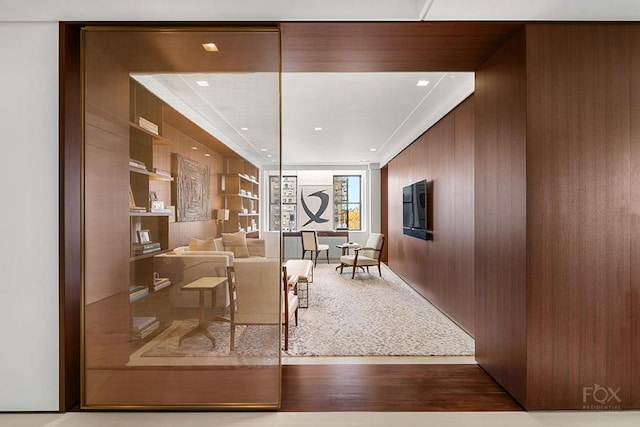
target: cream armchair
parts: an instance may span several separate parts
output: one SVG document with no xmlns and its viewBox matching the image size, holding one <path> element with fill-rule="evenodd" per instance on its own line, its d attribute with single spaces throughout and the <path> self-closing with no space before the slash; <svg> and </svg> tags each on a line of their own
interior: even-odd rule
<svg viewBox="0 0 640 427">
<path fill-rule="evenodd" d="M 228 280 L 228 291 L 231 298 L 228 321 L 230 322 L 230 352 L 235 349 L 235 330 L 237 325 L 276 325 L 280 322 L 285 323 L 285 350 L 288 346 L 288 328 L 291 317 L 295 317 L 296 325 L 298 318 L 298 298 L 294 290 L 289 288 L 289 283 L 295 283 L 295 279 L 287 279 L 286 273 L 282 273 L 279 260 L 274 258 L 257 258 L 248 259 L 227 268 Z"/>
<path fill-rule="evenodd" d="M 352 280 L 355 276 L 355 272 L 358 267 L 365 267 L 369 273 L 369 266 L 378 266 L 379 274 L 381 276 L 380 258 L 385 239 L 384 235 L 379 233 L 371 233 L 364 247 L 354 249 L 354 255 L 343 255 L 340 259 L 341 264 L 340 269 L 340 273 L 342 274 L 344 265 L 352 266 Z"/>
</svg>

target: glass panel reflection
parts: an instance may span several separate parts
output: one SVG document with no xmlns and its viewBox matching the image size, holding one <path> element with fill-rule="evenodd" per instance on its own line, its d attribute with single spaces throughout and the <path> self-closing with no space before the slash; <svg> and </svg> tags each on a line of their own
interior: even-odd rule
<svg viewBox="0 0 640 427">
<path fill-rule="evenodd" d="M 260 208 L 261 158 L 249 158 L 246 153 L 259 152 L 252 145 L 260 136 L 260 143 L 270 145 L 270 153 L 279 152 L 279 35 L 277 30 L 233 31 L 188 31 L 112 30 L 101 28 L 84 31 L 85 159 L 84 372 L 82 406 L 87 408 L 184 407 L 278 407 L 280 394 L 281 300 L 284 296 L 278 249 L 269 254 L 259 229 L 263 213 Z M 215 41 L 219 52 L 205 51 L 203 43 Z M 243 130 L 253 119 L 252 131 Z"/>
</svg>

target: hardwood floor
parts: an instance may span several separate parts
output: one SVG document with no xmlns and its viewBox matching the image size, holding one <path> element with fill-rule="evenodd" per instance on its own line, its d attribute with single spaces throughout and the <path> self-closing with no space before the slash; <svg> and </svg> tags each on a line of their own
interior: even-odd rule
<svg viewBox="0 0 640 427">
<path fill-rule="evenodd" d="M 388 411 L 518 411 L 522 410 L 519 404 L 515 401 L 477 365 L 348 365 L 283 365 L 282 412 Z"/>
</svg>

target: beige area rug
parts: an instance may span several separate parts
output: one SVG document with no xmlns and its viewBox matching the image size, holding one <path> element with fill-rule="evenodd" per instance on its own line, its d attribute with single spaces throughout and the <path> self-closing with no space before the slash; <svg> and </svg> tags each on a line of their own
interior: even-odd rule
<svg viewBox="0 0 640 427">
<path fill-rule="evenodd" d="M 382 279 L 373 268 L 370 274 L 358 272 L 353 280 L 350 273 L 339 274 L 333 265 L 319 263 L 315 270 L 313 283 L 309 284 L 309 307 L 299 310 L 299 326 L 290 326 L 289 351 L 283 352 L 284 356 L 317 356 L 340 357 L 365 356 L 468 356 L 474 354 L 474 342 L 472 338 L 425 299 L 412 289 L 384 265 Z M 278 363 L 278 326 L 238 326 L 236 330 L 236 350 L 229 353 L 229 323 L 215 321 L 207 328 L 217 341 L 213 349 L 209 340 L 200 334 L 188 338 L 178 347 L 178 339 L 198 324 L 196 319 L 173 321 L 168 328 L 130 356 L 129 366 L 235 365 L 244 364 L 272 365 Z"/>
<path fill-rule="evenodd" d="M 324 264 L 319 261 L 314 273 L 314 283 L 309 284 L 309 308 L 300 310 L 299 326 L 290 328 L 288 356 L 465 356 L 474 354 L 474 340 L 452 321 L 410 287 L 386 266 L 382 265 L 382 277 L 378 276 L 377 268 L 371 268 L 371 274 L 360 272 L 351 280 L 351 270 L 342 274 L 335 270 L 335 265 Z"/>
<path fill-rule="evenodd" d="M 276 365 L 278 361 L 278 326 L 268 326 L 256 325 L 236 327 L 235 347 L 234 351 L 230 353 L 230 325 L 225 322 L 212 322 L 208 330 L 215 339 L 216 344 L 213 348 L 210 340 L 203 335 L 199 333 L 187 338 L 179 345 L 179 339 L 197 325 L 198 321 L 194 319 L 173 321 L 169 327 L 130 356 L 128 366 L 158 366 L 213 365 Z"/>
</svg>

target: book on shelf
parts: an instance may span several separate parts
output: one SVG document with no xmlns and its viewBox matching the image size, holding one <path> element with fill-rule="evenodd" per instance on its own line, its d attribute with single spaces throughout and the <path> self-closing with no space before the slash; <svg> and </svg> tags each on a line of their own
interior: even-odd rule
<svg viewBox="0 0 640 427">
<path fill-rule="evenodd" d="M 136 286 L 132 292 L 132 287 L 130 287 L 129 296 L 130 302 L 133 302 L 138 300 L 148 295 L 149 291 L 148 287 L 143 285 L 138 285 L 143 287 L 136 290 L 135 289 L 135 288 L 139 288 Z"/>
<path fill-rule="evenodd" d="M 129 288 L 129 292 L 131 293 L 147 288 L 147 286 L 145 285 L 140 284 L 138 285 L 131 285 Z"/>
<path fill-rule="evenodd" d="M 172 213 L 172 209 L 165 208 L 159 209 L 161 208 L 152 208 L 151 211 L 151 213 L 157 213 L 168 214 L 168 215 Z"/>
<path fill-rule="evenodd" d="M 156 135 L 160 134 L 159 133 L 159 130 L 158 125 L 142 117 L 138 117 L 138 126 Z"/>
<path fill-rule="evenodd" d="M 135 339 L 143 339 L 150 335 L 158 329 L 160 325 L 160 321 L 156 320 L 144 328 L 136 331 L 132 329 L 131 334 L 132 338 Z"/>
<path fill-rule="evenodd" d="M 147 170 L 146 165 L 144 162 L 137 160 L 133 159 L 129 159 L 129 166 L 130 166 L 141 169 Z"/>
<path fill-rule="evenodd" d="M 133 242 L 132 247 L 137 250 L 160 249 L 161 245 L 159 242 L 150 242 L 148 243 L 134 243 Z"/>
<path fill-rule="evenodd" d="M 158 291 L 171 285 L 172 284 L 169 278 L 156 278 L 155 280 L 154 278 L 153 288 L 154 292 Z"/>
<path fill-rule="evenodd" d="M 155 174 L 163 176 L 169 178 L 171 178 L 172 177 L 170 172 L 166 170 L 157 168 L 154 168 L 154 173 L 157 173 Z"/>
<path fill-rule="evenodd" d="M 147 210 L 145 207 L 131 206 L 129 208 L 130 212 L 137 213 L 147 212 Z"/>
<path fill-rule="evenodd" d="M 161 244 L 158 242 L 150 242 L 148 243 L 142 243 L 144 244 L 136 243 L 132 243 L 132 252 L 136 255 L 142 255 L 151 253 L 156 252 L 161 250 Z"/>
<path fill-rule="evenodd" d="M 153 316 L 149 316 L 147 317 L 133 317 L 132 322 L 132 331 L 134 332 L 138 332 L 146 328 L 151 325 L 158 320 Z"/>
<path fill-rule="evenodd" d="M 136 256 L 140 255 L 144 255 L 156 252 L 161 251 L 161 248 L 151 248 L 147 249 L 135 249 L 133 250 L 133 254 Z"/>
</svg>

